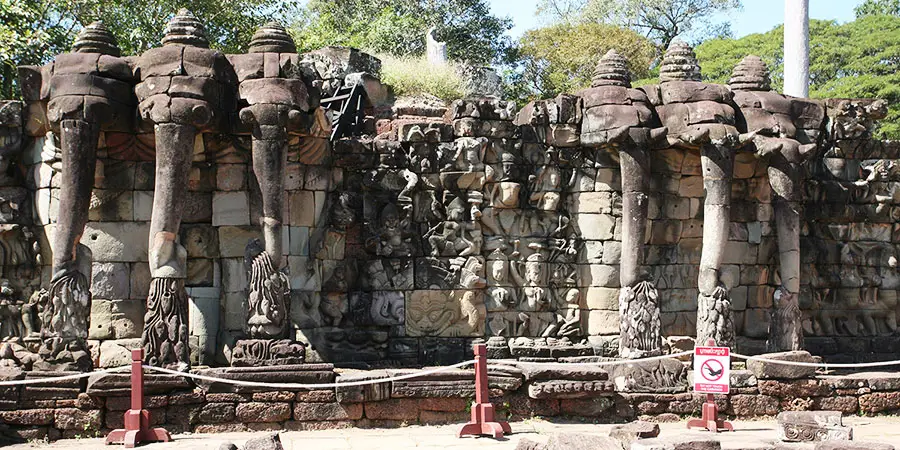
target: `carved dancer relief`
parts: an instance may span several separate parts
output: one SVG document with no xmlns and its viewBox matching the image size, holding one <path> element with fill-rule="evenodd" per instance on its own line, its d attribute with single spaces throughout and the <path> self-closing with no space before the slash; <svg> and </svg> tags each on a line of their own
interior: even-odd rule
<svg viewBox="0 0 900 450">
<path fill-rule="evenodd" d="M 628 359 L 661 354 L 660 313 L 657 289 L 649 278 L 643 259 L 649 200 L 650 162 L 650 148 L 665 138 L 666 128 L 659 128 L 648 98 L 643 92 L 632 88 L 626 60 L 612 49 L 598 62 L 591 88 L 582 92 L 586 110 L 582 130 L 582 144 L 599 147 L 603 151 L 618 150 L 621 165 L 623 214 L 622 249 L 621 253 L 619 311 L 621 317 L 619 347 L 619 355 Z"/>
<path fill-rule="evenodd" d="M 816 148 L 816 143 L 801 144 L 796 138 L 797 129 L 792 119 L 792 100 L 772 91 L 769 72 L 765 63 L 757 56 L 748 56 L 742 60 L 734 70 L 729 85 L 734 92 L 734 101 L 740 108 L 746 123 L 747 131 L 754 134 L 753 141 L 757 154 L 767 159 L 769 182 L 775 195 L 773 201 L 779 257 L 779 267 L 782 284 L 775 292 L 767 345 L 769 352 L 799 350 L 803 345 L 802 319 L 799 305 L 800 283 L 800 207 L 803 169 L 801 164 L 809 158 Z"/>
<path fill-rule="evenodd" d="M 150 228 L 149 260 L 152 280 L 148 300 L 142 339 L 148 364 L 175 367 L 185 371 L 189 365 L 187 295 L 184 286 L 186 275 L 186 250 L 176 241 L 184 209 L 195 141 L 199 133 L 214 130 L 224 112 L 222 106 L 226 96 L 231 94 L 226 88 L 235 76 L 223 54 L 210 50 L 203 26 L 190 12 L 182 8 L 166 26 L 161 48 L 150 49 L 139 57 L 136 67 L 141 79 L 135 89 L 142 119 L 154 124 L 157 154 L 153 206 Z"/>
<path fill-rule="evenodd" d="M 100 23 L 93 23 L 82 30 L 73 46 L 73 53 L 60 54 L 50 67 L 49 90 L 48 117 L 60 133 L 62 165 L 59 214 L 53 245 L 53 271 L 50 288 L 44 295 L 44 304 L 40 369 L 45 370 L 91 370 L 92 363 L 86 341 L 88 333 L 91 299 L 90 287 L 91 267 L 90 251 L 79 242 L 87 222 L 95 176 L 98 140 L 101 130 L 121 128 L 129 124 L 133 103 L 131 67 L 119 56 L 120 52 L 113 35 Z"/>
<path fill-rule="evenodd" d="M 282 244 L 283 238 L 284 182 L 289 134 L 308 132 L 312 121 L 310 98 L 305 80 L 298 76 L 296 46 L 283 27 L 276 23 L 269 23 L 257 30 L 250 43 L 249 53 L 230 57 L 237 73 L 239 85 L 238 100 L 243 107 L 239 114 L 242 123 L 250 128 L 252 139 L 252 167 L 261 191 L 263 243 L 253 239 L 246 247 L 245 261 L 249 274 L 247 322 L 244 331 L 249 339 L 282 339 L 290 336 L 289 306 L 290 282 L 285 272 Z M 245 365 L 252 361 L 262 364 L 263 356 L 270 355 L 273 363 L 303 360 L 303 346 L 279 345 L 279 351 L 260 351 L 269 348 L 269 344 L 238 341 L 237 348 L 247 348 L 244 353 L 256 355 L 251 358 L 237 358 Z M 301 353 L 291 359 L 283 353 L 291 348 Z"/>
<path fill-rule="evenodd" d="M 734 166 L 734 151 L 752 136 L 740 136 L 735 126 L 735 111 L 731 105 L 732 93 L 724 86 L 701 83 L 700 68 L 692 49 L 682 41 L 675 41 L 665 54 L 661 68 L 660 85 L 646 88 L 651 98 L 657 99 L 657 111 L 663 124 L 668 128 L 668 139 L 671 146 L 689 149 L 699 149 L 705 190 L 701 263 L 698 283 L 700 292 L 698 302 L 697 339 L 700 343 L 713 338 L 717 345 L 733 346 L 735 337 L 733 314 L 729 292 L 721 278 L 721 268 L 729 233 L 730 221 L 731 185 Z"/>
</svg>

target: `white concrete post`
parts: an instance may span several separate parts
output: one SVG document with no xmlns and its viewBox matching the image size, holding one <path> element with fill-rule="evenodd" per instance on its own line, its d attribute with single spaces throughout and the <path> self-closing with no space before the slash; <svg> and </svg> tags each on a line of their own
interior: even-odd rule
<svg viewBox="0 0 900 450">
<path fill-rule="evenodd" d="M 809 0 L 785 0 L 784 45 L 784 94 L 797 97 L 808 97 L 809 79 Z"/>
</svg>

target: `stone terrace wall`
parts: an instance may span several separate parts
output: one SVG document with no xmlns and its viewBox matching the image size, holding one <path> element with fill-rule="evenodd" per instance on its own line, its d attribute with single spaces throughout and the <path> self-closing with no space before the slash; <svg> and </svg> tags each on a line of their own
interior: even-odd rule
<svg viewBox="0 0 900 450">
<path fill-rule="evenodd" d="M 348 365 L 405 365 L 454 363 L 468 357 L 471 339 L 490 337 L 495 356 L 538 358 L 616 354 L 619 322 L 619 271 L 622 227 L 621 182 L 618 151 L 581 147 L 582 97 L 563 95 L 516 110 L 510 103 L 488 99 L 461 100 L 447 106 L 405 102 L 368 110 L 363 136 L 340 139 L 327 148 L 324 128 L 313 136 L 293 136 L 289 144 L 283 248 L 291 287 L 290 320 L 296 339 L 311 343 L 306 359 Z M 806 163 L 801 306 L 810 350 L 835 359 L 885 359 L 897 349 L 897 217 L 898 145 L 870 139 L 873 122 L 884 114 L 879 101 L 825 101 L 828 119 L 814 159 Z M 247 273 L 244 258 L 247 241 L 261 237 L 259 186 L 250 167 L 250 136 L 239 125 L 220 133 L 203 133 L 196 140 L 180 240 L 187 250 L 192 358 L 198 364 L 225 365 L 246 323 Z M 89 220 L 82 240 L 93 252 L 90 338 L 97 367 L 120 366 L 129 360 L 126 349 L 138 346 L 150 280 L 147 245 L 154 187 L 154 135 L 144 126 L 102 133 Z M 20 302 L 51 280 L 49 238 L 59 215 L 60 169 L 58 134 L 49 126 L 37 69 L 23 69 L 24 103 L 3 103 L 4 149 L 15 162 L 3 192 L 11 210 L 7 234 L 22 256 L 4 261 L 4 273 Z M 650 216 L 646 261 L 660 294 L 662 332 L 676 346 L 695 333 L 704 196 L 699 151 L 668 148 L 651 151 Z M 740 351 L 762 351 L 775 288 L 779 285 L 772 196 L 764 160 L 738 149 L 732 187 L 731 224 L 721 279 L 731 291 Z M 316 72 L 320 82 L 344 78 L 346 73 L 332 67 Z M 309 152 L 325 148 L 328 152 L 312 159 Z"/>
<path fill-rule="evenodd" d="M 235 431 L 304 430 L 356 427 L 391 427 L 415 424 L 461 423 L 468 420 L 474 385 L 472 371 L 453 371 L 420 379 L 335 390 L 235 392 L 221 386 L 193 388 L 185 382 L 151 375 L 147 379 L 148 392 L 144 405 L 152 414 L 152 424 L 177 432 L 189 431 L 207 433 Z M 519 421 L 536 416 L 576 418 L 607 423 L 626 422 L 638 418 L 656 421 L 672 421 L 699 413 L 706 396 L 689 392 L 686 386 L 663 393 L 616 393 L 605 372 L 595 369 L 579 374 L 567 369 L 534 370 L 525 364 L 518 369 L 491 366 L 491 395 L 499 416 Z M 850 376 L 813 376 L 806 370 L 782 372 L 775 378 L 765 371 L 732 370 L 732 394 L 716 397 L 720 410 L 729 417 L 743 419 L 771 416 L 786 410 L 833 410 L 848 414 L 896 414 L 900 409 L 900 376 L 895 374 L 861 373 Z M 123 413 L 129 406 L 126 378 L 111 383 L 93 379 L 86 385 L 78 382 L 4 389 L 0 396 L 0 438 L 23 439 L 100 436 L 123 425 Z M 343 373 L 339 379 L 360 379 L 403 371 Z M 544 379 L 549 372 L 554 380 Z"/>
</svg>

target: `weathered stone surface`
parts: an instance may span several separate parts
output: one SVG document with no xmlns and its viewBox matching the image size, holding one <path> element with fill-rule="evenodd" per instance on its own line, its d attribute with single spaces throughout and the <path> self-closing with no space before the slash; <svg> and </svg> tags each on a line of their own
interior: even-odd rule
<svg viewBox="0 0 900 450">
<path fill-rule="evenodd" d="M 588 381 L 566 380 L 554 380 L 550 381 L 537 381 L 533 382 L 528 385 L 528 396 L 535 399 L 555 398 L 562 399 L 589 398 L 610 395 L 614 392 L 614 384 L 609 381 Z"/>
<path fill-rule="evenodd" d="M 246 442 L 242 448 L 242 450 L 284 450 L 279 435 L 276 433 L 271 435 L 251 439 Z"/>
<path fill-rule="evenodd" d="M 816 444 L 815 450 L 895 450 L 895 446 L 883 443 L 857 441 L 853 442 L 831 441 L 824 442 L 821 442 Z"/>
<path fill-rule="evenodd" d="M 294 420 L 301 421 L 312 421 L 323 420 L 328 421 L 351 420 L 359 420 L 363 415 L 363 405 L 358 403 L 308 403 L 298 402 L 294 404 Z"/>
<path fill-rule="evenodd" d="M 419 409 L 417 400 L 411 399 L 393 399 L 384 401 L 365 403 L 365 415 L 367 419 L 382 420 L 417 421 L 419 414 Z"/>
<path fill-rule="evenodd" d="M 752 360 L 747 363 L 748 369 L 759 379 L 797 379 L 808 378 L 815 373 L 815 367 L 807 367 L 774 363 Z M 777 361 L 811 363 L 815 362 L 809 352 L 803 351 L 793 351 L 789 352 L 774 353 L 759 355 L 759 358 L 769 359 Z"/>
<path fill-rule="evenodd" d="M 622 448 L 620 443 L 615 439 L 604 436 L 569 433 L 557 433 L 551 435 L 544 449 L 549 450 L 619 450 Z"/>
<path fill-rule="evenodd" d="M 291 408 L 290 403 L 252 402 L 248 403 L 239 403 L 236 408 L 235 412 L 235 416 L 239 421 L 247 423 L 258 422 L 281 422 L 291 418 Z"/>
<path fill-rule="evenodd" d="M 656 438 L 660 433 L 660 428 L 658 424 L 649 422 L 637 421 L 627 424 L 614 426 L 610 432 L 610 437 L 619 441 L 625 447 L 629 446 L 631 443 L 641 439 Z"/>
<path fill-rule="evenodd" d="M 843 426 L 841 412 L 837 411 L 785 411 L 777 414 L 779 439 L 788 442 L 831 441 L 848 441 L 853 439 L 853 428 Z"/>
</svg>

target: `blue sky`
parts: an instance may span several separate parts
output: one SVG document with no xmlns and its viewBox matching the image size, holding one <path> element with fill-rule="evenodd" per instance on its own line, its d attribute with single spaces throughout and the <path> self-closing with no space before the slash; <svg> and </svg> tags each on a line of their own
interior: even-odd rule
<svg viewBox="0 0 900 450">
<path fill-rule="evenodd" d="M 722 15 L 722 19 L 730 22 L 734 36 L 741 37 L 750 34 L 768 31 L 783 22 L 784 12 L 784 0 L 743 0 L 743 9 Z M 540 26 L 543 19 L 535 15 L 540 0 L 487 0 L 495 14 L 501 16 L 508 16 L 512 18 L 515 26 L 509 33 L 512 37 L 517 38 L 525 31 Z M 810 0 L 810 18 L 815 19 L 826 19 L 844 22 L 854 19 L 853 9 L 864 0 Z"/>
</svg>

